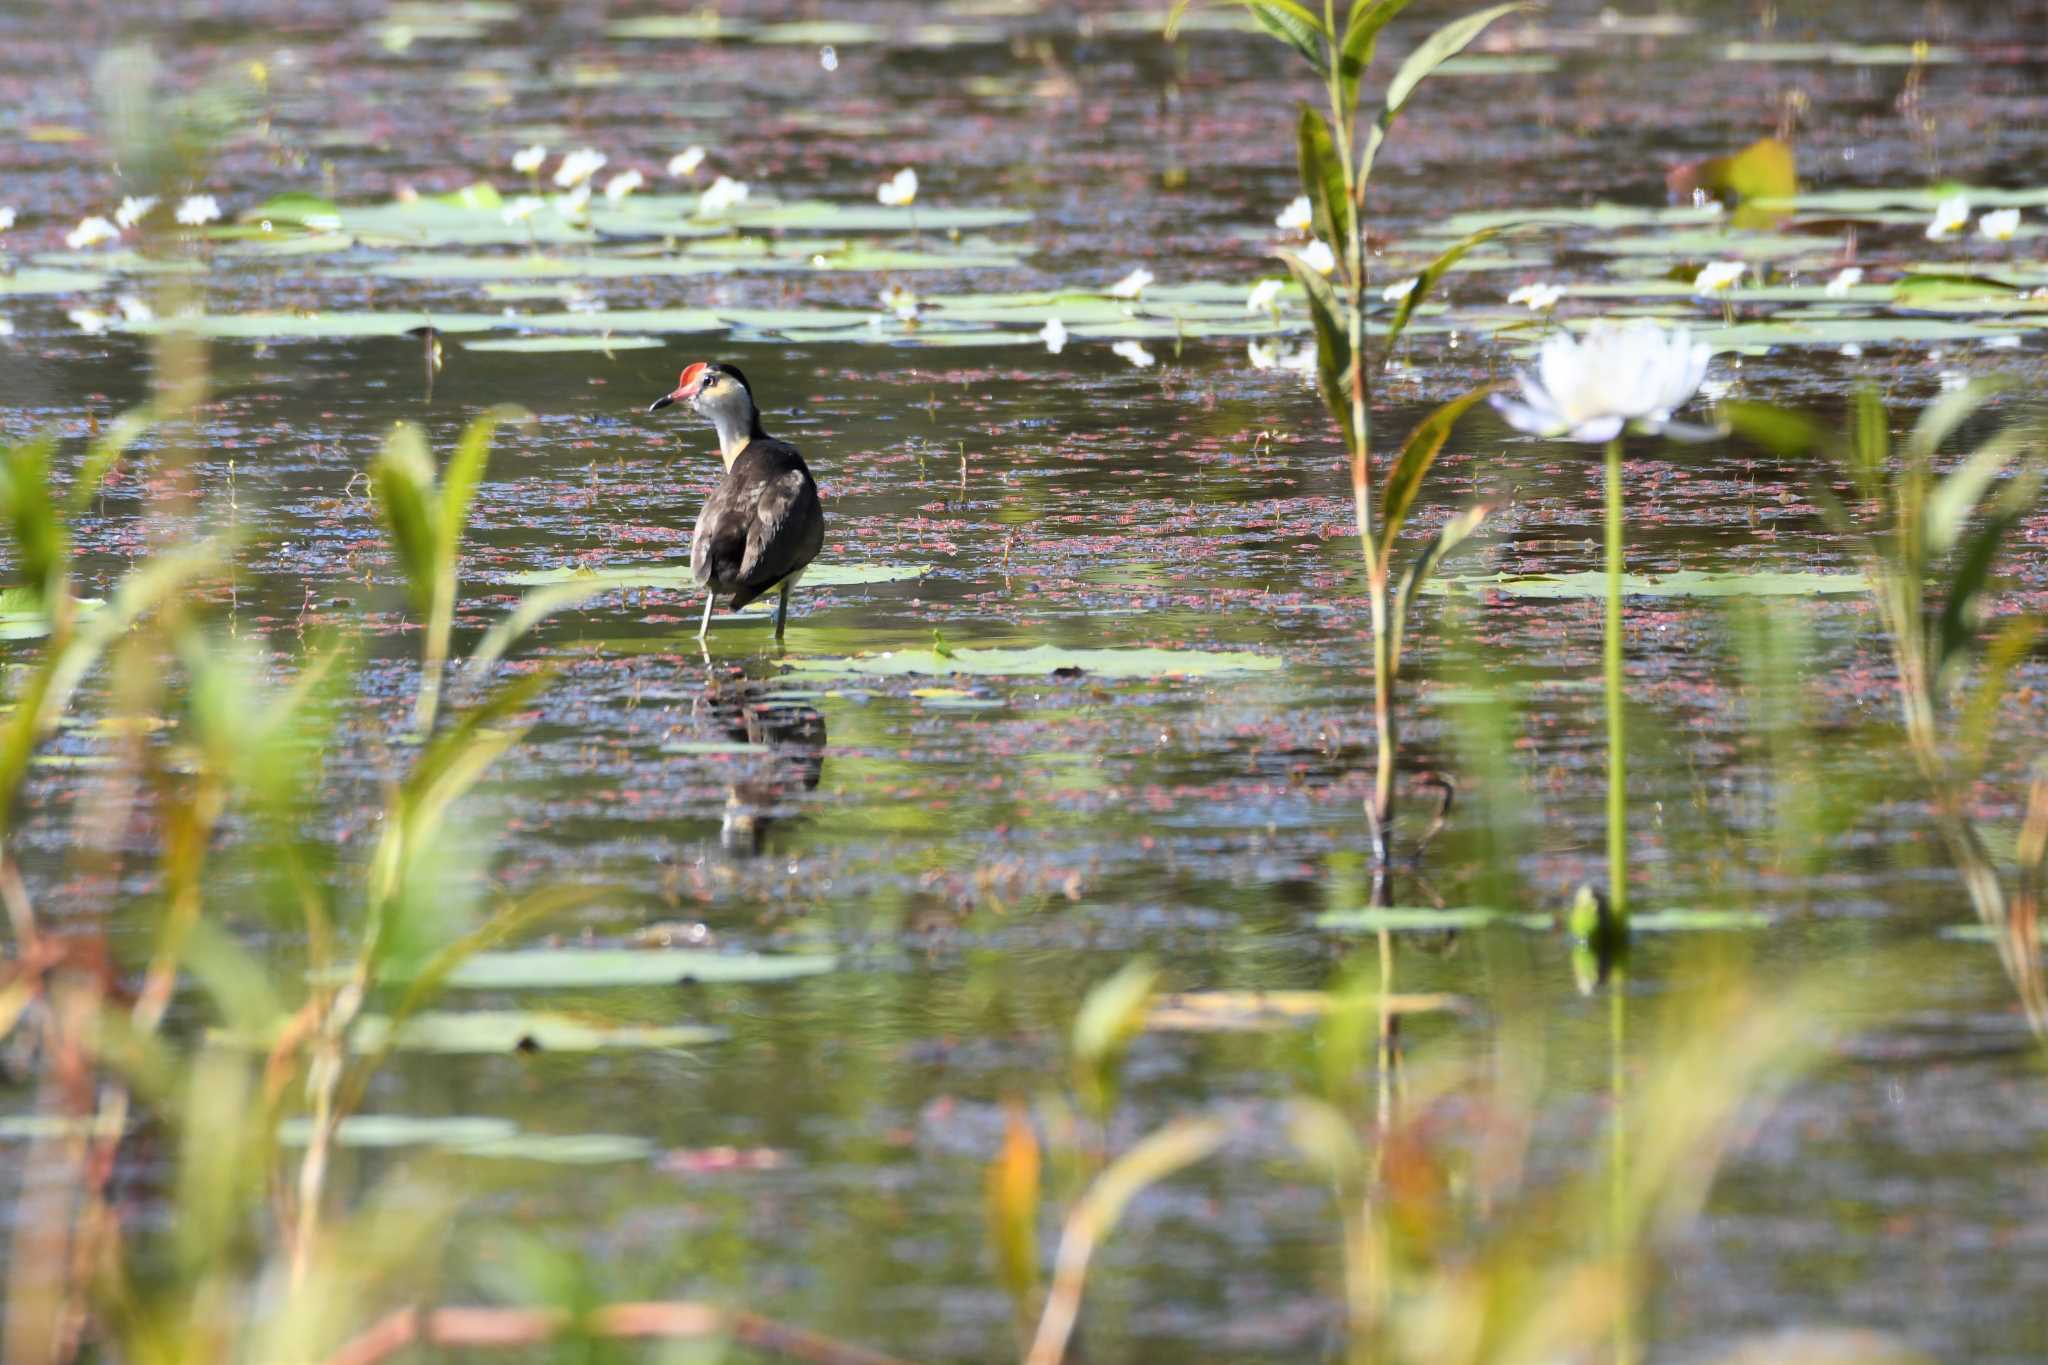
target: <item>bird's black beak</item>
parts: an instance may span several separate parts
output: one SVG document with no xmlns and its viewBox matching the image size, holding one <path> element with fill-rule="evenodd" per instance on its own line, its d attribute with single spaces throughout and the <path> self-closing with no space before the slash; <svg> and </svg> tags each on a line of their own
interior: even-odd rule
<svg viewBox="0 0 2048 1365">
<path fill-rule="evenodd" d="M 677 401 L 676 394 L 672 392 L 659 398 L 649 405 L 647 411 L 651 412 L 659 410 L 671 405 Z"/>
</svg>

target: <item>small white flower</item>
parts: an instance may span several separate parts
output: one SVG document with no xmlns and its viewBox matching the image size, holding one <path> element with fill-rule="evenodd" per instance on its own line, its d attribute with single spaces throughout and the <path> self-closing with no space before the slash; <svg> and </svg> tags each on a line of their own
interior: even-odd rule
<svg viewBox="0 0 2048 1365">
<path fill-rule="evenodd" d="M 838 55 L 834 46 L 828 44 L 821 47 L 819 55 L 819 62 L 822 69 L 828 73 L 836 71 L 839 65 Z"/>
<path fill-rule="evenodd" d="M 603 192 L 608 203 L 616 205 L 645 183 L 642 173 L 636 169 L 631 169 L 613 176 L 605 184 Z"/>
<path fill-rule="evenodd" d="M 16 220 L 16 210 L 12 207 L 0 207 L 0 232 L 4 232 L 12 229 Z"/>
<path fill-rule="evenodd" d="M 1704 345 L 1694 344 L 1686 327 L 1667 329 L 1646 320 L 1620 326 L 1604 323 L 1596 326 L 1582 339 L 1565 332 L 1554 334 L 1540 349 L 1535 372 L 1521 372 L 1522 402 L 1497 393 L 1490 400 L 1512 426 L 1532 434 L 1601 443 L 1619 435 L 1628 425 L 1647 432 L 1687 433 L 1670 422 L 1671 413 L 1695 395 L 1703 380 L 1711 351 Z"/>
<path fill-rule="evenodd" d="M 1696 296 L 1705 297 L 1728 292 L 1739 284 L 1748 271 L 1748 267 L 1745 263 L 1737 261 L 1712 262 L 1700 270 L 1693 281 L 1693 289 Z"/>
<path fill-rule="evenodd" d="M 1825 295 L 1832 298 L 1846 297 L 1851 290 L 1861 283 L 1864 276 L 1863 268 L 1851 266 L 1838 271 L 1829 281 L 1824 289 Z"/>
<path fill-rule="evenodd" d="M 66 244 L 70 249 L 76 250 L 118 239 L 121 234 L 120 229 L 103 216 L 89 216 L 81 221 L 65 238 Z"/>
<path fill-rule="evenodd" d="M 1926 229 L 1925 236 L 1931 240 L 1940 240 L 1961 231 L 1968 224 L 1971 214 L 1969 202 L 1966 196 L 1957 195 L 1942 200 L 1938 203 L 1933 219 Z"/>
<path fill-rule="evenodd" d="M 1256 282 L 1248 293 L 1245 303 L 1245 311 L 1249 314 L 1257 314 L 1271 311 L 1283 287 L 1282 282 L 1275 278 L 1267 278 Z"/>
<path fill-rule="evenodd" d="M 1313 220 L 1311 205 L 1307 196 L 1303 195 L 1295 198 L 1274 220 L 1276 226 L 1285 231 L 1306 233 L 1310 230 Z"/>
<path fill-rule="evenodd" d="M 215 197 L 209 194 L 196 194 L 185 197 L 178 205 L 174 215 L 177 222 L 185 226 L 201 226 L 220 219 L 223 214 Z M 339 227 L 339 221 L 337 217 L 332 226 Z M 308 225 L 317 225 L 309 218 Z"/>
<path fill-rule="evenodd" d="M 1110 286 L 1106 292 L 1112 297 L 1126 299 L 1136 299 L 1142 296 L 1144 289 L 1153 282 L 1155 277 L 1151 271 L 1139 266 Z"/>
<path fill-rule="evenodd" d="M 1133 366 L 1140 369 L 1148 368 L 1155 363 L 1155 357 L 1137 340 L 1123 340 L 1112 346 L 1112 353 L 1126 360 Z"/>
<path fill-rule="evenodd" d="M 583 184 L 608 162 L 608 156 L 586 147 L 564 155 L 553 176 L 554 185 L 564 189 L 569 189 Z"/>
<path fill-rule="evenodd" d="M 696 213 L 700 217 L 718 216 L 743 203 L 748 199 L 751 187 L 746 183 L 722 175 L 700 195 Z"/>
<path fill-rule="evenodd" d="M 897 173 L 889 180 L 882 183 L 877 191 L 877 199 L 882 205 L 899 207 L 913 204 L 918 191 L 918 178 L 914 169 L 906 168 Z"/>
<path fill-rule="evenodd" d="M 532 175 L 538 172 L 546 161 L 547 149 L 543 144 L 536 143 L 523 148 L 515 152 L 511 159 L 512 169 L 521 174 Z"/>
<path fill-rule="evenodd" d="M 591 198 L 591 190 L 588 182 L 578 185 L 566 195 L 557 196 L 554 202 L 554 207 L 558 215 L 566 220 L 574 221 L 584 216 Z"/>
<path fill-rule="evenodd" d="M 1864 348 L 1858 343 L 1845 343 L 1838 348 L 1838 354 L 1846 358 L 1861 358 L 1864 354 Z"/>
<path fill-rule="evenodd" d="M 1277 368 L 1279 364 L 1278 344 L 1270 344 L 1252 339 L 1247 346 L 1247 361 L 1254 370 L 1265 371 Z"/>
<path fill-rule="evenodd" d="M 1396 303 L 1408 297 L 1415 290 L 1419 283 L 1419 277 L 1410 277 L 1404 280 L 1388 286 L 1382 290 L 1382 299 L 1387 302 Z"/>
<path fill-rule="evenodd" d="M 880 300 L 884 308 L 900 319 L 907 321 L 915 318 L 920 303 L 914 292 L 899 284 L 892 283 L 880 293 Z"/>
<path fill-rule="evenodd" d="M 114 220 L 117 226 L 124 230 L 131 229 L 144 219 L 159 202 L 157 196 L 126 196 L 114 214 Z"/>
<path fill-rule="evenodd" d="M 1060 354 L 1068 339 L 1068 332 L 1059 318 L 1055 317 L 1048 320 L 1038 334 L 1044 342 L 1049 353 L 1055 355 Z"/>
<path fill-rule="evenodd" d="M 1533 312 L 1543 312 L 1554 308 L 1564 296 L 1564 290 L 1561 286 L 1545 283 L 1536 283 L 1518 287 L 1509 294 L 1506 301 L 1510 304 L 1521 304 Z"/>
<path fill-rule="evenodd" d="M 116 302 L 124 319 L 132 323 L 142 323 L 152 321 L 156 316 L 152 307 L 144 300 L 132 294 L 125 294 L 117 297 Z"/>
<path fill-rule="evenodd" d="M 1336 258 L 1329 245 L 1319 239 L 1311 242 L 1298 253 L 1301 260 L 1320 274 L 1327 275 L 1333 272 L 1336 266 Z"/>
<path fill-rule="evenodd" d="M 0 338 L 11 337 L 15 335 L 15 326 L 10 318 L 0 317 Z"/>
<path fill-rule="evenodd" d="M 1983 343 L 1984 349 L 1995 350 L 2016 350 L 2022 347 L 2022 338 L 2015 334 L 2006 334 L 1988 339 Z"/>
<path fill-rule="evenodd" d="M 1978 230 L 1983 237 L 1995 241 L 2011 241 L 2016 234 L 2020 223 L 2021 215 L 2019 208 L 2008 208 L 1983 214 L 1978 223 Z"/>
<path fill-rule="evenodd" d="M 666 173 L 673 177 L 693 176 L 705 159 L 707 154 L 705 147 L 694 145 L 670 158 L 666 165 Z"/>
<path fill-rule="evenodd" d="M 67 309 L 66 317 L 86 335 L 99 335 L 106 330 L 111 320 L 108 316 L 90 308 Z"/>
<path fill-rule="evenodd" d="M 545 201 L 538 196 L 529 195 L 518 198 L 504 205 L 501 211 L 502 218 L 508 224 L 515 224 L 527 221 L 544 206 Z"/>
</svg>

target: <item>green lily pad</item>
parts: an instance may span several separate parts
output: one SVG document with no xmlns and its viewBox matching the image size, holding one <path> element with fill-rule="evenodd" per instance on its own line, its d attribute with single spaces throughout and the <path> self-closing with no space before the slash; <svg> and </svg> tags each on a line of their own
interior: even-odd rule
<svg viewBox="0 0 2048 1365">
<path fill-rule="evenodd" d="M 1418 908 L 1395 907 L 1330 911 L 1318 916 L 1315 922 L 1318 928 L 1345 931 L 1444 931 L 1472 929 L 1504 924 L 1539 930 L 1552 928 L 1557 921 L 1552 915 L 1517 913 L 1481 907 L 1443 908 Z"/>
<path fill-rule="evenodd" d="M 218 339 L 274 340 L 355 338 L 403 335 L 412 329 L 430 326 L 444 333 L 481 332 L 518 324 L 519 320 L 495 314 L 430 314 L 422 312 L 372 312 L 344 311 L 295 313 L 269 312 L 183 316 L 117 324 L 125 331 L 147 335 L 176 332 Z"/>
<path fill-rule="evenodd" d="M 760 756 L 773 754 L 772 746 L 735 741 L 672 741 L 661 744 L 660 750 L 663 754 L 697 756 Z"/>
<path fill-rule="evenodd" d="M 605 352 L 657 348 L 667 344 L 661 337 L 646 335 L 593 335 L 587 334 L 485 339 L 463 343 L 464 349 L 476 351 L 546 353 L 571 352 Z"/>
<path fill-rule="evenodd" d="M 1076 670 L 1081 674 L 1111 678 L 1203 677 L 1251 672 L 1274 672 L 1284 667 L 1277 656 L 1240 652 L 1135 648 L 1068 649 L 1047 644 L 1028 648 L 955 649 L 943 654 L 928 649 L 906 650 L 838 659 L 807 659 L 794 662 L 796 671 L 875 676 L 970 674 L 1017 676 L 1046 676 L 1058 670 Z"/>
<path fill-rule="evenodd" d="M 566 1165 L 584 1165 L 642 1161 L 651 1157 L 655 1150 L 652 1141 L 638 1136 L 619 1134 L 541 1134 L 521 1131 L 509 1135 L 466 1144 L 459 1149 L 465 1157 L 523 1160 Z"/>
<path fill-rule="evenodd" d="M 93 292 L 109 284 L 110 276 L 104 273 L 70 269 L 31 269 L 0 273 L 0 296 L 18 296 Z"/>
<path fill-rule="evenodd" d="M 698 592 L 687 563 L 671 565 L 610 565 L 600 568 L 576 567 L 541 570 L 509 575 L 502 580 L 511 585 L 534 586 L 555 584 L 609 582 L 621 588 L 676 588 Z M 801 587 L 858 585 L 916 578 L 929 572 L 929 566 L 873 563 L 815 563 L 806 569 Z"/>
<path fill-rule="evenodd" d="M 0 640 L 40 638 L 50 633 L 50 622 L 39 595 L 25 587 L 0 588 Z M 81 615 L 104 606 L 103 598 L 73 599 Z"/>
<path fill-rule="evenodd" d="M 605 27 L 605 34 L 613 39 L 702 41 L 742 38 L 753 31 L 753 25 L 721 15 L 714 10 L 701 10 L 691 13 L 650 15 L 610 22 Z"/>
<path fill-rule="evenodd" d="M 691 950 L 581 949 L 526 949 L 476 954 L 464 960 L 448 979 L 451 986 L 474 989 L 577 989 L 613 986 L 646 986 L 692 984 L 750 984 L 787 980 L 830 972 L 837 966 L 837 958 L 829 954 L 756 954 Z"/>
<path fill-rule="evenodd" d="M 409 1017 L 399 1029 L 395 1045 L 400 1051 L 463 1054 L 492 1054 L 522 1052 L 588 1052 L 600 1050 L 680 1048 L 720 1040 L 722 1032 L 701 1026 L 613 1023 L 556 1013 L 512 1010 L 458 1012 L 421 1012 Z M 390 1020 L 382 1016 L 368 1015 L 361 1017 L 349 1039 L 354 1050 L 371 1051 L 382 1047 L 390 1040 Z"/>
<path fill-rule="evenodd" d="M 1868 590 L 1868 582 L 1861 573 L 1828 573 L 1795 571 L 1721 572 L 1685 570 L 1662 576 L 1624 575 L 1622 587 L 1625 596 L 1679 597 L 1804 596 L 1859 594 Z M 1606 575 L 1598 570 L 1566 574 L 1519 576 L 1452 576 L 1435 578 L 1425 585 L 1424 592 L 1448 595 L 1495 593 L 1516 597 L 1546 599 L 1605 598 L 1607 590 Z"/>
<path fill-rule="evenodd" d="M 426 1145 L 459 1147 L 517 1136 L 519 1125 L 507 1119 L 477 1116 L 432 1116 L 356 1114 L 342 1119 L 336 1130 L 336 1141 L 348 1148 L 389 1148 Z M 313 1127 L 309 1119 L 288 1119 L 279 1125 L 278 1141 L 291 1146 L 302 1146 L 309 1141 Z"/>
</svg>

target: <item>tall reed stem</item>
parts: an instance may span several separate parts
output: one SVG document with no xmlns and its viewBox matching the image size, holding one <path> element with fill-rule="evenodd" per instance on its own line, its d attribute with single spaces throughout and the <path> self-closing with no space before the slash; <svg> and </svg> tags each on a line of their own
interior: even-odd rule
<svg viewBox="0 0 2048 1365">
<path fill-rule="evenodd" d="M 1627 934 L 1626 744 L 1623 705 L 1622 576 L 1623 558 L 1622 441 L 1618 435 L 1606 447 L 1605 474 L 1605 542 L 1606 604 L 1604 638 L 1604 659 L 1608 762 L 1607 841 L 1610 907 L 1615 934 Z"/>
</svg>

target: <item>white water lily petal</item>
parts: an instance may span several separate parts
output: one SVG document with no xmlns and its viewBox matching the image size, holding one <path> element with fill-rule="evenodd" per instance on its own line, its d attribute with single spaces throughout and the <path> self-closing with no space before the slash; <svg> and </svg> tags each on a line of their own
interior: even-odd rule
<svg viewBox="0 0 2048 1365">
<path fill-rule="evenodd" d="M 880 292 L 880 300 L 883 307 L 898 318 L 906 321 L 915 318 L 919 307 L 919 301 L 915 293 L 900 284 L 892 284 Z"/>
<path fill-rule="evenodd" d="M 90 308 L 67 309 L 66 317 L 86 335 L 98 335 L 105 332 L 111 320 L 108 316 Z"/>
<path fill-rule="evenodd" d="M 1961 231 L 1967 224 L 1972 213 L 1967 196 L 1958 195 L 1941 200 L 1938 204 L 1933 218 L 1926 230 L 1925 236 L 1931 240 L 1940 240 Z"/>
<path fill-rule="evenodd" d="M 1564 332 L 1549 338 L 1538 353 L 1536 372 L 1520 374 L 1521 399 L 1496 394 L 1491 401 L 1508 423 L 1530 434 L 1593 442 L 1609 440 L 1627 426 L 1654 433 L 1669 427 L 1672 413 L 1695 395 L 1704 377 L 1711 351 L 1693 342 L 1686 328 L 1667 329 L 1645 320 L 1622 326 L 1599 324 L 1582 338 Z"/>
<path fill-rule="evenodd" d="M 1419 283 L 1419 277 L 1410 277 L 1383 288 L 1381 295 L 1384 302 L 1396 303 L 1408 297 L 1415 290 Z"/>
<path fill-rule="evenodd" d="M 159 201 L 156 196 L 126 196 L 113 215 L 116 224 L 124 230 L 134 228 L 153 210 Z"/>
<path fill-rule="evenodd" d="M 588 182 L 577 185 L 570 193 L 556 197 L 554 204 L 557 214 L 565 220 L 575 221 L 585 215 L 591 198 L 591 190 Z"/>
<path fill-rule="evenodd" d="M 1127 299 L 1135 299 L 1140 297 L 1146 287 L 1152 283 L 1155 277 L 1152 272 L 1140 266 L 1134 269 L 1108 288 L 1107 293 L 1112 297 Z"/>
<path fill-rule="evenodd" d="M 1303 195 L 1295 198 L 1275 219 L 1275 225 L 1284 231 L 1307 233 L 1313 222 L 1311 205 L 1307 196 Z"/>
<path fill-rule="evenodd" d="M 117 297 L 116 304 L 125 320 L 134 323 L 146 323 L 154 320 L 156 315 L 152 307 L 144 300 L 132 294 L 125 294 Z"/>
<path fill-rule="evenodd" d="M 537 196 L 528 195 L 520 197 L 504 205 L 501 211 L 502 220 L 509 224 L 515 224 L 527 221 L 544 206 L 545 201 Z"/>
<path fill-rule="evenodd" d="M 511 159 L 512 169 L 521 174 L 532 175 L 538 172 L 546 161 L 547 149 L 543 144 L 536 143 L 523 148 L 514 153 Z"/>
<path fill-rule="evenodd" d="M 642 173 L 636 169 L 631 169 L 611 177 L 604 186 L 603 194 L 609 203 L 616 205 L 645 183 Z"/>
<path fill-rule="evenodd" d="M 85 218 L 65 238 L 67 248 L 77 250 L 118 239 L 122 231 L 105 217 L 95 215 Z"/>
<path fill-rule="evenodd" d="M 1824 292 L 1828 297 L 1839 298 L 1848 296 L 1849 291 L 1861 283 L 1864 273 L 1861 267 L 1845 267 L 1831 278 L 1825 287 Z"/>
<path fill-rule="evenodd" d="M 1748 272 L 1748 264 L 1738 261 L 1712 262 L 1700 270 L 1694 278 L 1693 288 L 1696 295 L 1707 296 L 1727 292 L 1739 284 Z"/>
<path fill-rule="evenodd" d="M 180 225 L 195 227 L 219 220 L 222 216 L 222 211 L 216 198 L 209 194 L 195 194 L 185 197 L 178 205 L 174 214 L 175 219 Z M 312 226 L 312 219 L 307 222 Z M 334 225 L 339 226 L 338 219 Z"/>
<path fill-rule="evenodd" d="M 0 232 L 11 230 L 15 224 L 17 211 L 11 207 L 0 207 Z"/>
<path fill-rule="evenodd" d="M 1556 306 L 1564 295 L 1564 289 L 1560 286 L 1544 283 L 1536 283 L 1519 287 L 1509 293 L 1506 301 L 1510 304 L 1520 304 L 1535 312 L 1546 311 Z"/>
<path fill-rule="evenodd" d="M 705 147 L 694 145 L 668 159 L 666 166 L 666 173 L 673 177 L 693 176 L 705 159 L 707 154 Z"/>
<path fill-rule="evenodd" d="M 890 180 L 883 182 L 877 191 L 877 201 L 886 206 L 898 207 L 907 206 L 914 202 L 918 191 L 918 178 L 914 169 L 906 168 L 895 174 Z"/>
<path fill-rule="evenodd" d="M 1331 248 L 1324 242 L 1319 239 L 1311 242 L 1298 253 L 1301 260 L 1320 274 L 1327 275 L 1333 272 L 1336 266 L 1336 258 Z"/>
<path fill-rule="evenodd" d="M 1044 342 L 1049 353 L 1056 355 L 1060 354 L 1068 339 L 1068 332 L 1059 318 L 1055 317 L 1048 320 L 1038 334 Z"/>
<path fill-rule="evenodd" d="M 717 216 L 745 202 L 750 195 L 750 186 L 746 183 L 721 175 L 700 195 L 696 213 L 700 217 Z"/>
<path fill-rule="evenodd" d="M 1155 356 L 1138 341 L 1132 339 L 1119 342 L 1112 346 L 1112 353 L 1124 359 L 1138 369 L 1150 368 L 1155 362 Z"/>
<path fill-rule="evenodd" d="M 592 148 L 584 147 L 564 155 L 553 176 L 553 181 L 556 186 L 566 190 L 585 184 L 600 169 L 607 163 L 608 157 Z"/>
<path fill-rule="evenodd" d="M 2020 225 L 2021 213 L 2018 208 L 2007 208 L 1983 214 L 1977 223 L 1981 235 L 1990 240 L 1999 241 L 2008 241 L 2013 239 Z"/>
<path fill-rule="evenodd" d="M 1256 282 L 1248 293 L 1245 303 L 1245 311 L 1249 314 L 1255 314 L 1271 311 L 1283 287 L 1282 281 L 1274 278 L 1268 278 Z"/>
</svg>

